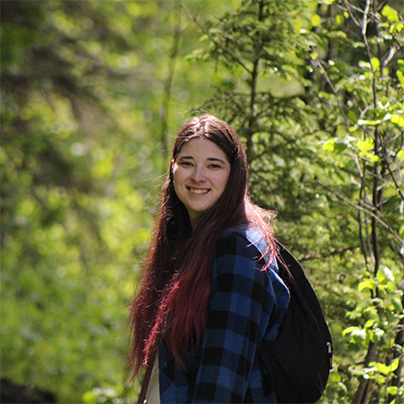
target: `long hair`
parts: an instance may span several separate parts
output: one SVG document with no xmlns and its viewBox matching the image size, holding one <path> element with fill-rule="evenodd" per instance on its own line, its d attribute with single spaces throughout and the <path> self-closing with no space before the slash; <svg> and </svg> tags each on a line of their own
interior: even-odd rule
<svg viewBox="0 0 404 404">
<path fill-rule="evenodd" d="M 248 197 L 247 190 L 248 168 L 245 152 L 237 134 L 227 123 L 211 115 L 192 118 L 183 125 L 175 140 L 169 172 L 163 188 L 161 205 L 156 227 L 145 265 L 140 292 L 130 305 L 131 347 L 128 358 L 128 369 L 133 369 L 132 381 L 142 365 L 148 364 L 151 356 L 161 342 L 165 342 L 178 364 L 183 365 L 183 356 L 191 344 L 200 342 L 205 329 L 208 301 L 211 288 L 211 262 L 216 244 L 225 230 L 240 224 L 249 224 L 262 231 L 273 259 L 275 252 L 275 245 L 272 229 L 262 217 L 272 215 L 252 204 Z M 194 229 L 192 229 L 187 210 L 175 193 L 173 182 L 173 165 L 182 147 L 187 143 L 198 138 L 205 138 L 215 143 L 226 154 L 231 166 L 229 178 L 224 191 L 216 203 L 197 218 Z"/>
</svg>

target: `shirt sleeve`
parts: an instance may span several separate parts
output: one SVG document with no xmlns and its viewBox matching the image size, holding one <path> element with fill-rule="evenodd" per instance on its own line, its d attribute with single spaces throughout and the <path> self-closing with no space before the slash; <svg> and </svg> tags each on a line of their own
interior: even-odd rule
<svg viewBox="0 0 404 404">
<path fill-rule="evenodd" d="M 243 237 L 233 235 L 224 238 L 219 242 L 213 262 L 213 275 L 206 330 L 203 343 L 201 362 L 197 375 L 194 393 L 194 402 L 224 403 L 243 402 L 247 390 L 249 378 L 257 349 L 265 334 L 271 316 L 276 309 L 276 298 L 269 271 L 262 271 L 259 261 L 261 253 Z"/>
</svg>

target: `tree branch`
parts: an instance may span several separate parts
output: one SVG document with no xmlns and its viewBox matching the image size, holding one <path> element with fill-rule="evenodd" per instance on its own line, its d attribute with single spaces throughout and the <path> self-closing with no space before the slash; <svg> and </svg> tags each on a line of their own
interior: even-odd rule
<svg viewBox="0 0 404 404">
<path fill-rule="evenodd" d="M 223 47 L 220 43 L 213 38 L 209 31 L 210 30 L 205 29 L 199 22 L 186 8 L 183 4 L 181 6 L 185 11 L 191 20 L 193 20 L 197 26 L 201 29 L 204 34 L 206 34 L 213 43 L 224 52 L 230 56 L 233 60 L 243 68 L 250 74 L 252 74 L 252 70 L 247 67 L 242 61 L 227 48 Z"/>
<path fill-rule="evenodd" d="M 336 191 L 331 190 L 329 187 L 317 181 L 316 183 L 325 189 L 329 192 L 333 194 L 339 199 L 343 201 L 347 204 L 356 209 L 365 213 L 375 220 L 386 229 L 387 229 L 390 234 L 392 234 L 395 239 L 402 245 L 404 245 L 404 240 L 397 234 L 395 230 L 374 213 L 368 209 L 352 202 L 347 198 Z"/>
</svg>

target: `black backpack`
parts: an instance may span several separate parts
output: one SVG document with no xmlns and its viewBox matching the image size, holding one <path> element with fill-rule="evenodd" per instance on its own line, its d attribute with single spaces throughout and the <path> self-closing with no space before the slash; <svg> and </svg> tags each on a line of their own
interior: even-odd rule
<svg viewBox="0 0 404 404">
<path fill-rule="evenodd" d="M 275 341 L 262 343 L 258 351 L 260 359 L 269 372 L 271 379 L 269 383 L 274 387 L 278 403 L 314 403 L 320 399 L 325 389 L 332 364 L 333 349 L 331 336 L 318 300 L 301 266 L 288 250 L 278 243 L 278 258 L 279 274 L 289 288 L 290 294 L 290 303 L 279 330 L 279 335 Z"/>
</svg>

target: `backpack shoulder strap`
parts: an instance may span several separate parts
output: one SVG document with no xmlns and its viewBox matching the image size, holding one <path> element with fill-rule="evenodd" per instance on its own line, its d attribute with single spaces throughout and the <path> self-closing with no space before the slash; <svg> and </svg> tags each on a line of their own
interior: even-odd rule
<svg viewBox="0 0 404 404">
<path fill-rule="evenodd" d="M 315 293 L 301 265 L 297 260 L 282 244 L 277 241 L 278 251 L 279 273 L 282 278 L 290 289 L 300 298 L 303 296 L 316 318 L 324 319 L 324 315 L 322 309 Z"/>
</svg>

